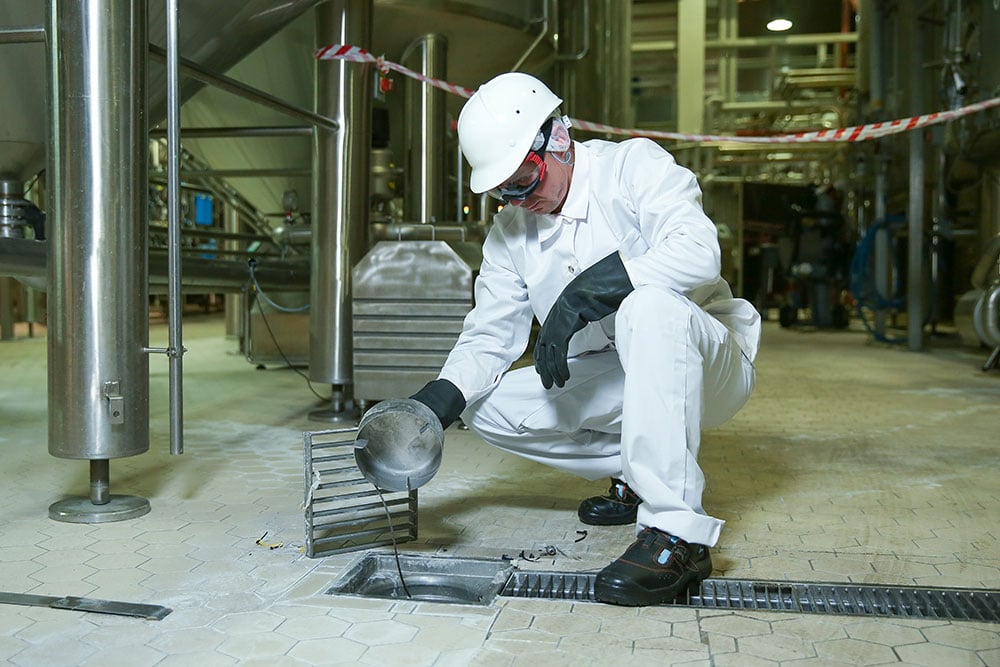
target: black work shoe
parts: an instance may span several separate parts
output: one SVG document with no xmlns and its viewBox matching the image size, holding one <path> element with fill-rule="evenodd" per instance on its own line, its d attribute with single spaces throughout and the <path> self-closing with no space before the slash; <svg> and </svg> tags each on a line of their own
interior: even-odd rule
<svg viewBox="0 0 1000 667">
<path fill-rule="evenodd" d="M 679 538 L 652 528 L 645 528 L 624 554 L 597 574 L 594 589 L 595 597 L 598 601 L 625 606 L 642 606 L 672 602 L 690 586 L 710 576 L 713 567 L 708 547 L 698 544 L 691 544 Z"/>
<path fill-rule="evenodd" d="M 623 525 L 636 522 L 638 505 L 643 501 L 621 480 L 613 478 L 607 495 L 588 498 L 581 502 L 578 511 L 579 518 L 583 523 L 591 525 Z"/>
</svg>

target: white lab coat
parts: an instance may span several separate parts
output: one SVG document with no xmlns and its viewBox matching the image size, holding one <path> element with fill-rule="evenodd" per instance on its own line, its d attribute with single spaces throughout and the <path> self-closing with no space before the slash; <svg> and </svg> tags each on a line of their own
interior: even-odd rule
<svg viewBox="0 0 1000 667">
<path fill-rule="evenodd" d="M 475 304 L 439 376 L 455 383 L 468 402 L 463 421 L 490 444 L 591 479 L 620 476 L 643 498 L 637 529 L 652 525 L 692 542 L 714 546 L 723 522 L 706 514 L 700 505 L 705 481 L 696 463 L 701 428 L 724 422 L 742 406 L 753 388 L 753 362 L 760 341 L 760 316 L 749 302 L 733 298 L 729 285 L 720 276 L 721 261 L 716 226 L 702 211 L 700 189 L 692 172 L 676 164 L 672 156 L 651 140 L 633 139 L 618 143 L 595 140 L 575 144 L 575 165 L 570 190 L 560 215 L 541 216 L 510 205 L 497 215 L 482 248 L 484 257 L 475 290 Z M 634 288 L 616 313 L 579 331 L 570 342 L 570 379 L 564 388 L 544 389 L 533 367 L 506 372 L 526 349 L 533 317 L 542 323 L 559 294 L 578 273 L 618 250 Z"/>
</svg>

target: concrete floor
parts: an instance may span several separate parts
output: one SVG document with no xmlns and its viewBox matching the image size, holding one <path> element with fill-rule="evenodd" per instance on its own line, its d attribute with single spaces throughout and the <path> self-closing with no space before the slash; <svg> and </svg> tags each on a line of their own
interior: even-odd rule
<svg viewBox="0 0 1000 667">
<path fill-rule="evenodd" d="M 304 555 L 302 433 L 326 427 L 307 418 L 318 404 L 300 376 L 286 369 L 255 370 L 225 337 L 220 317 L 202 316 L 185 322 L 185 455 L 168 455 L 166 360 L 152 359 L 152 448 L 148 453 L 111 462 L 111 492 L 148 497 L 153 511 L 130 521 L 92 525 L 61 523 L 48 519 L 48 506 L 63 496 L 88 496 L 89 465 L 48 455 L 45 344 L 43 336 L 0 342 L 0 591 L 160 604 L 174 610 L 161 621 L 44 608 L 0 605 L 0 663 L 16 665 L 375 665 L 737 665 L 1000 665 L 1000 625 L 992 623 L 714 610 L 680 607 L 624 608 L 581 602 L 500 598 L 487 606 L 365 599 L 322 594 L 359 554 L 310 559 Z M 935 345 L 920 355 L 869 343 L 864 333 L 785 330 L 768 321 L 759 362 L 759 388 L 744 411 L 724 427 L 705 433 L 701 459 L 709 481 L 705 508 L 728 521 L 714 555 L 715 577 L 1000 589 L 1000 372 L 982 373 L 986 353 Z M 555 570 L 597 570 L 619 554 L 631 540 L 631 527 L 596 528 L 580 525 L 574 513 L 579 499 L 606 489 L 606 482 L 585 482 L 493 450 L 466 431 L 448 430 L 442 470 L 420 493 L 420 538 L 400 547 L 404 553 L 498 556 L 554 546 L 561 551 L 537 564 Z M 156 325 L 151 344 L 163 345 L 166 330 Z"/>
</svg>

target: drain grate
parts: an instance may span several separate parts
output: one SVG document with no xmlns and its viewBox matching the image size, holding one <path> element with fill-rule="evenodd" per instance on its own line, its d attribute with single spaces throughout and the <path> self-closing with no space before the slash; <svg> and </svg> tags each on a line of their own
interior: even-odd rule
<svg viewBox="0 0 1000 667">
<path fill-rule="evenodd" d="M 417 537 L 417 489 L 406 492 L 382 492 L 381 498 L 375 487 L 363 477 L 354 460 L 354 443 L 356 428 L 304 432 L 305 496 L 304 502 L 306 535 L 306 555 L 311 558 L 410 541 Z"/>
<path fill-rule="evenodd" d="M 786 582 L 769 582 L 728 579 L 707 579 L 672 604 L 680 606 L 777 611 L 804 613 L 923 618 L 1000 622 L 1000 591 L 992 590 L 870 586 L 842 584 Z M 515 571 L 499 594 L 503 597 L 514 597 L 594 601 L 594 573 L 534 572 Z"/>
</svg>

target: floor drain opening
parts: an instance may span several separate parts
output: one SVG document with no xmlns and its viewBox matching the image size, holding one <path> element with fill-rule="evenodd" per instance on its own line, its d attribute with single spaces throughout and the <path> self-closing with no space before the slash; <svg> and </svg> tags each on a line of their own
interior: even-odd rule
<svg viewBox="0 0 1000 667">
<path fill-rule="evenodd" d="M 452 603 L 487 606 L 491 604 L 513 572 L 515 566 L 508 560 L 501 561 L 406 554 L 399 554 L 398 568 L 393 553 L 369 553 L 355 560 L 326 592 L 330 595 L 343 595 L 371 598 Z"/>
</svg>

